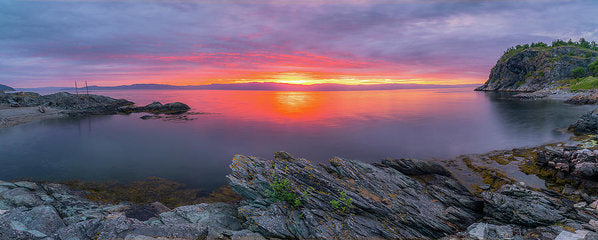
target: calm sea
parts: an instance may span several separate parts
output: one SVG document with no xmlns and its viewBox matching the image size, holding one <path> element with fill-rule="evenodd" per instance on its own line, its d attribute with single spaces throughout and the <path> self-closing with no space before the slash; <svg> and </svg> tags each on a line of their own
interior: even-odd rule
<svg viewBox="0 0 598 240">
<path fill-rule="evenodd" d="M 225 184 L 230 162 L 234 154 L 244 154 L 270 158 L 274 151 L 285 150 L 296 156 L 322 162 L 336 156 L 371 162 L 387 157 L 438 158 L 448 158 L 467 153 L 476 153 L 566 140 L 569 136 L 563 129 L 593 107 L 568 105 L 556 100 L 527 101 L 508 99 L 500 95 L 456 88 L 449 89 L 319 92 L 187 90 L 157 90 L 97 91 L 92 93 L 130 99 L 139 104 L 147 104 L 155 100 L 165 102 L 179 101 L 189 104 L 195 112 L 207 113 L 192 116 L 195 120 L 185 121 L 143 120 L 138 118 L 144 114 L 96 116 L 79 119 L 62 119 L 31 123 L 0 131 L 0 179 L 67 180 L 116 180 L 125 182 L 156 176 L 183 182 L 191 186 L 210 190 Z"/>
</svg>

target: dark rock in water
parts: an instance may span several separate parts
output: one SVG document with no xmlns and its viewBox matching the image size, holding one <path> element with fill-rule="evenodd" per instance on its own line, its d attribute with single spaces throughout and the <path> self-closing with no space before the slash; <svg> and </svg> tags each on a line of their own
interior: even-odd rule
<svg viewBox="0 0 598 240">
<path fill-rule="evenodd" d="M 573 104 L 577 105 L 594 104 L 598 103 L 598 93 L 591 92 L 593 93 L 584 93 L 576 95 L 566 100 L 565 103 Z"/>
<path fill-rule="evenodd" d="M 529 227 L 548 226 L 569 218 L 584 221 L 589 220 L 577 215 L 572 202 L 564 198 L 553 196 L 515 185 L 504 185 L 499 191 L 495 192 L 486 191 L 480 194 L 485 201 L 484 210 L 485 215 L 504 223 L 511 223 Z"/>
<path fill-rule="evenodd" d="M 490 73 L 488 81 L 483 85 L 477 88 L 478 91 L 511 91 L 532 92 L 553 87 L 559 86 L 558 81 L 572 78 L 572 70 L 578 67 L 586 67 L 598 58 L 598 52 L 592 50 L 580 48 L 572 46 L 559 46 L 561 47 L 539 48 L 532 48 L 504 54 L 492 69 Z M 592 57 L 586 58 L 586 54 Z"/>
<path fill-rule="evenodd" d="M 596 109 L 581 116 L 581 118 L 575 123 L 570 126 L 569 125 L 569 130 L 573 131 L 576 134 L 594 134 L 598 133 L 598 109 Z"/>
<path fill-rule="evenodd" d="M 145 116 L 141 116 L 140 119 L 146 120 L 153 119 L 157 119 L 162 118 L 158 115 L 143 115 Z"/>
<path fill-rule="evenodd" d="M 376 166 L 365 163 L 334 158 L 329 165 L 317 165 L 305 159 L 293 158 L 290 154 L 278 152 L 275 161 L 236 155 L 231 166 L 233 172 L 228 177 L 232 188 L 249 200 L 238 209 L 250 231 L 258 232 L 266 237 L 287 238 L 438 238 L 455 233 L 464 229 L 479 218 L 482 206 L 469 192 L 437 164 L 411 160 L 389 160 Z M 418 175 L 412 178 L 394 168 Z"/>
<path fill-rule="evenodd" d="M 125 107 L 120 109 L 121 112 L 144 112 L 158 114 L 181 114 L 186 112 L 190 110 L 190 108 L 188 105 L 178 102 L 165 104 L 163 105 L 159 102 L 154 102 L 142 107 Z M 145 118 L 148 119 L 150 118 Z"/>
</svg>

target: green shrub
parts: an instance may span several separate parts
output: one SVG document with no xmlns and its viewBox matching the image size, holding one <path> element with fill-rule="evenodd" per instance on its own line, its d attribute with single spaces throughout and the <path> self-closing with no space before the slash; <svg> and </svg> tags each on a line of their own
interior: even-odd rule
<svg viewBox="0 0 598 240">
<path fill-rule="evenodd" d="M 585 58 L 591 58 L 593 54 L 590 52 L 585 52 Z"/>
<path fill-rule="evenodd" d="M 598 88 L 598 78 L 596 77 L 588 76 L 590 77 L 587 77 L 579 79 L 573 81 L 571 85 L 570 90 L 574 91 L 577 90 L 585 90 Z"/>
<path fill-rule="evenodd" d="M 337 200 L 331 200 L 330 203 L 332 208 L 344 214 L 349 212 L 348 211 L 354 206 L 352 204 L 353 200 L 347 196 L 346 192 L 342 191 L 344 192 L 339 192 L 340 198 Z"/>
<path fill-rule="evenodd" d="M 589 72 L 594 76 L 598 76 L 598 60 L 595 61 L 588 66 Z"/>
<path fill-rule="evenodd" d="M 268 193 L 269 197 L 276 202 L 283 201 L 296 208 L 301 206 L 301 200 L 294 191 L 289 180 L 287 179 L 274 179 L 270 184 L 271 192 Z"/>
<path fill-rule="evenodd" d="M 581 67 L 578 67 L 572 70 L 572 76 L 575 78 L 580 78 L 585 76 L 586 72 L 585 68 Z"/>
</svg>

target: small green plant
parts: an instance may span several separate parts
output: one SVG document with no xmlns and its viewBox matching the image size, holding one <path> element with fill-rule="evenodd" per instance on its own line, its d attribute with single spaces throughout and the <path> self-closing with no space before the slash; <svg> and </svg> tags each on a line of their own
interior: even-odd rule
<svg viewBox="0 0 598 240">
<path fill-rule="evenodd" d="M 531 77 L 532 76 L 532 72 L 527 72 L 525 76 L 526 79 Z"/>
<path fill-rule="evenodd" d="M 270 184 L 271 192 L 266 194 L 276 202 L 283 201 L 296 208 L 301 207 L 301 200 L 294 191 L 289 180 L 285 178 L 286 179 L 277 179 L 273 180 Z"/>
<path fill-rule="evenodd" d="M 593 54 L 590 52 L 585 52 L 585 58 L 591 58 Z"/>
<path fill-rule="evenodd" d="M 332 208 L 344 214 L 349 212 L 349 210 L 354 207 L 353 206 L 352 204 L 353 200 L 347 196 L 346 192 L 342 191 L 343 192 L 339 192 L 340 198 L 337 200 L 331 200 L 330 203 Z"/>
<path fill-rule="evenodd" d="M 586 72 L 585 68 L 581 67 L 578 67 L 572 70 L 572 76 L 575 78 L 580 78 L 585 76 Z"/>
</svg>

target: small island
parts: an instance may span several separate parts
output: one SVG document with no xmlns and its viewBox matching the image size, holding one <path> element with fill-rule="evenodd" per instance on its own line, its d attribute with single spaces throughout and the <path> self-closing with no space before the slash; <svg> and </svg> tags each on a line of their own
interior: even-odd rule
<svg viewBox="0 0 598 240">
<path fill-rule="evenodd" d="M 135 106 L 134 103 L 124 99 L 116 99 L 104 96 L 89 94 L 74 94 L 66 92 L 62 92 L 46 95 L 42 95 L 32 92 L 16 92 L 6 93 L 0 92 L 0 129 L 34 121 L 56 118 L 73 117 L 79 117 L 93 115 L 127 114 L 139 112 L 152 113 L 153 115 L 142 116 L 144 119 L 159 118 L 159 114 L 176 115 L 182 114 L 189 111 L 190 107 L 185 104 L 179 102 L 164 104 L 157 102 L 152 103 L 145 106 Z"/>
</svg>

